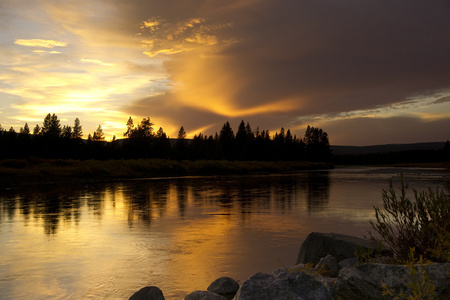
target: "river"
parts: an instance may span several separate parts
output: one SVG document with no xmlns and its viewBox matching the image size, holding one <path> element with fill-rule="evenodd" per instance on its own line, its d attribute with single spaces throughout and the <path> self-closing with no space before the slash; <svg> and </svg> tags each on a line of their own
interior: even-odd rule
<svg viewBox="0 0 450 300">
<path fill-rule="evenodd" d="M 310 232 L 332 232 L 362 236 L 370 229 L 369 220 L 374 218 L 373 206 L 382 206 L 381 189 L 387 188 L 390 180 L 398 185 L 400 173 L 404 174 L 411 196 L 413 188 L 421 190 L 441 184 L 449 178 L 449 172 L 441 169 L 399 168 L 370 168 L 359 167 L 320 171 L 307 171 L 288 174 L 165 178 L 130 180 L 121 182 L 31 186 L 0 190 L 0 299 L 127 299 L 136 291 L 145 286 L 154 285 L 162 289 L 166 299 L 182 299 L 193 290 L 205 290 L 212 281 L 221 276 L 228 276 L 242 282 L 255 272 L 270 272 L 274 269 L 294 265 L 301 244 Z"/>
</svg>

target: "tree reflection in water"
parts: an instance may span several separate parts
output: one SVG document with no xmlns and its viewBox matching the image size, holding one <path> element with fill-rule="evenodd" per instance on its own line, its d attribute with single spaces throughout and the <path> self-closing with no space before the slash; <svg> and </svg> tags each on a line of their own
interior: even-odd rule
<svg viewBox="0 0 450 300">
<path fill-rule="evenodd" d="M 42 225 L 46 234 L 51 235 L 56 234 L 61 223 L 78 226 L 84 206 L 96 219 L 101 220 L 105 209 L 105 199 L 109 200 L 111 207 L 116 207 L 118 201 L 123 201 L 123 205 L 127 211 L 129 227 L 133 227 L 135 222 L 140 222 L 150 227 L 153 218 L 161 218 L 166 215 L 168 202 L 175 200 L 177 213 L 180 218 L 185 217 L 186 212 L 196 207 L 213 206 L 216 214 L 230 215 L 235 214 L 240 214 L 243 221 L 250 219 L 252 214 L 272 211 L 283 213 L 303 204 L 306 198 L 306 207 L 308 211 L 312 212 L 324 209 L 329 199 L 329 191 L 330 185 L 329 172 L 305 172 L 300 175 L 220 176 L 193 178 L 173 178 L 169 179 L 128 181 L 116 183 L 73 185 L 51 185 L 3 191 L 0 195 L 0 223 L 15 218 L 17 208 L 27 224 L 31 220 L 42 220 Z M 193 203 L 188 203 L 191 198 Z"/>
</svg>

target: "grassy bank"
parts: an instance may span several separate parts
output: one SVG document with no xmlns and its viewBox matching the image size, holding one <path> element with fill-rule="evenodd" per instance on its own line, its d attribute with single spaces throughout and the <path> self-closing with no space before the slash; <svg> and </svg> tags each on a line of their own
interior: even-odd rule
<svg viewBox="0 0 450 300">
<path fill-rule="evenodd" d="M 136 178 L 144 178 L 168 176 L 205 175 L 228 174 L 244 174 L 290 172 L 300 170 L 329 169 L 334 167 L 329 163 L 307 162 L 271 162 L 249 161 L 212 161 L 208 160 L 196 161 L 181 161 L 154 159 L 132 160 L 55 160 L 31 158 L 23 160 L 12 159 L 0 161 L 0 179 L 1 185 L 14 185 L 31 184 L 47 182 L 88 181 L 103 181 Z"/>
</svg>

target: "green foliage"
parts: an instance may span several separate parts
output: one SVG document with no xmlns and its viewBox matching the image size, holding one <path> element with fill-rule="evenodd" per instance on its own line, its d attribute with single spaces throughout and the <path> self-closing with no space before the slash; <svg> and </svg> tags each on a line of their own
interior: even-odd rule
<svg viewBox="0 0 450 300">
<path fill-rule="evenodd" d="M 410 247 L 408 258 L 405 262 L 405 265 L 408 269 L 411 279 L 408 284 L 408 288 L 407 292 L 403 291 L 402 290 L 399 294 L 392 289 L 388 288 L 386 284 L 382 284 L 383 291 L 383 295 L 387 296 L 391 296 L 397 300 L 415 300 L 436 299 L 435 285 L 430 278 L 429 275 L 423 267 L 424 263 L 425 264 L 429 262 L 425 261 L 421 255 L 416 259 L 415 249 Z"/>
<path fill-rule="evenodd" d="M 440 262 L 449 262 L 449 255 L 450 247 L 449 243 L 450 221 L 450 215 L 449 186 L 442 188 L 437 187 L 424 192 L 418 192 L 414 190 L 414 200 L 410 200 L 406 194 L 406 186 L 402 176 L 398 194 L 391 181 L 388 189 L 382 192 L 383 203 L 384 211 L 374 206 L 376 221 L 369 221 L 373 229 L 378 233 L 379 237 L 369 233 L 372 240 L 382 242 L 393 249 L 395 259 L 399 261 L 407 261 L 409 256 L 411 247 L 415 248 L 415 256 Z"/>
</svg>

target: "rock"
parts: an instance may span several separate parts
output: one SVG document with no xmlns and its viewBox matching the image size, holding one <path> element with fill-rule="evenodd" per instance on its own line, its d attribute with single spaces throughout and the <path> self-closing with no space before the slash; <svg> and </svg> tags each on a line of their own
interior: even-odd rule
<svg viewBox="0 0 450 300">
<path fill-rule="evenodd" d="M 221 277 L 212 282 L 207 289 L 208 291 L 221 295 L 230 300 L 233 299 L 239 288 L 239 286 L 238 282 L 233 279 L 229 277 Z"/>
<path fill-rule="evenodd" d="M 327 289 L 323 284 L 312 276 L 297 269 L 292 270 L 290 271 L 286 269 L 280 269 L 275 271 L 274 275 L 262 273 L 255 274 L 243 283 L 234 299 L 237 300 L 256 300 L 265 299 L 276 300 L 289 299 L 293 300 L 332 299 L 332 291 Z"/>
<path fill-rule="evenodd" d="M 336 258 L 330 255 L 328 255 L 324 257 L 320 259 L 320 260 L 315 267 L 314 270 L 318 272 L 322 275 L 328 277 L 337 277 L 339 273 L 340 267 L 338 263 Z"/>
<path fill-rule="evenodd" d="M 141 289 L 130 297 L 129 300 L 165 300 L 165 299 L 162 292 L 158 287 L 154 286 L 149 286 Z"/>
<path fill-rule="evenodd" d="M 340 269 L 345 268 L 353 267 L 357 264 L 359 263 L 359 259 L 356 257 L 351 258 L 345 259 L 339 262 L 339 265 Z"/>
<path fill-rule="evenodd" d="M 382 284 L 385 284 L 388 289 L 393 291 L 395 295 L 399 295 L 402 291 L 409 295 L 412 291 L 409 286 L 413 279 L 408 268 L 401 265 L 375 264 L 362 264 L 351 268 L 345 268 L 340 271 L 337 281 L 333 288 L 337 296 L 346 299 L 391 299 L 393 296 L 382 296 L 383 291 Z M 433 285 L 438 299 L 450 299 L 450 280 L 448 274 L 450 268 L 450 264 L 430 264 L 428 265 L 415 265 L 416 269 L 421 268 L 422 271 L 427 273 Z M 418 282 L 422 282 L 421 278 Z"/>
<path fill-rule="evenodd" d="M 228 299 L 218 294 L 208 291 L 194 291 L 185 297 L 185 300 L 225 300 Z"/>
<path fill-rule="evenodd" d="M 308 235 L 308 236 L 301 246 L 298 256 L 296 264 L 305 263 L 310 263 L 317 264 L 321 258 L 326 256 L 329 254 L 335 257 L 339 263 L 342 260 L 355 257 L 355 251 L 361 248 L 368 250 L 377 248 L 377 244 L 368 240 L 356 237 L 341 234 L 331 233 L 320 233 L 314 232 Z"/>
<path fill-rule="evenodd" d="M 345 268 L 340 271 L 339 276 L 333 288 L 337 297 L 334 298 L 340 298 L 349 300 L 356 299 L 381 299 L 376 297 L 382 296 L 382 288 L 375 283 L 369 275 L 355 268 Z"/>
</svg>

